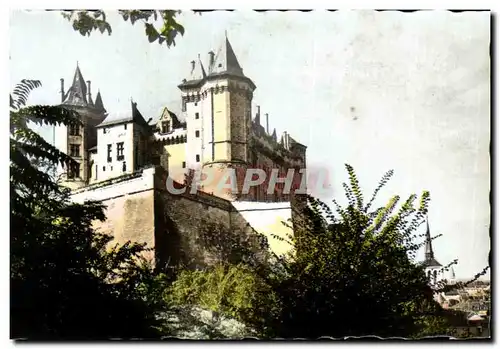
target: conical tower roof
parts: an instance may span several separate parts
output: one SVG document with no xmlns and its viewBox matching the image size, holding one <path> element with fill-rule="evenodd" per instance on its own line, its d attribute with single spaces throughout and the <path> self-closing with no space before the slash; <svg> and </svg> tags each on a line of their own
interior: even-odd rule
<svg viewBox="0 0 500 349">
<path fill-rule="evenodd" d="M 200 80 L 204 79 L 206 77 L 206 73 L 200 57 L 200 55 L 198 55 L 198 59 L 191 62 L 192 65 L 191 70 L 190 77 L 189 81 Z"/>
<path fill-rule="evenodd" d="M 104 107 L 101 94 L 100 91 L 98 91 L 95 102 L 94 106 L 97 110 L 101 111 L 106 112 L 106 109 Z"/>
<path fill-rule="evenodd" d="M 233 49 L 227 37 L 226 37 L 223 43 L 219 49 L 216 53 L 215 58 L 213 64 L 209 66 L 209 75 L 218 74 L 229 74 L 239 76 L 244 76 L 243 71 L 237 59 Z"/>
<path fill-rule="evenodd" d="M 68 90 L 65 96 L 63 103 L 64 105 L 83 106 L 89 106 L 89 102 L 87 100 L 87 89 L 86 84 L 79 67 L 77 64 L 72 85 Z"/>
</svg>

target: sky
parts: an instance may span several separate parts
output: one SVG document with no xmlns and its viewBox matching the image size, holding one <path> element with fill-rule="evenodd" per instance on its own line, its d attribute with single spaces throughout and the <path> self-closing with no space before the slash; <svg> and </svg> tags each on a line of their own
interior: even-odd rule
<svg viewBox="0 0 500 349">
<path fill-rule="evenodd" d="M 279 136 L 285 130 L 295 139 L 307 146 L 308 167 L 327 170 L 331 191 L 319 198 L 327 201 L 333 197 L 343 203 L 342 183 L 347 180 L 346 163 L 354 167 L 366 197 L 370 196 L 383 174 L 393 168 L 394 177 L 380 194 L 378 204 L 383 205 L 396 193 L 404 201 L 410 194 L 430 190 L 429 222 L 432 235 L 444 234 L 433 242 L 436 259 L 444 265 L 455 259 L 460 260 L 455 269 L 457 278 L 470 278 L 488 264 L 490 212 L 490 151 L 490 14 L 486 12 L 453 13 L 444 11 L 397 12 L 347 11 L 328 12 L 318 10 L 313 12 L 215 12 L 199 14 L 184 12 L 178 19 L 186 28 L 185 35 L 177 39 L 175 48 L 149 43 L 140 24 L 132 26 L 116 14 L 108 13 L 108 19 L 113 29 L 112 35 L 94 33 L 89 37 L 83 37 L 57 12 L 12 12 L 10 18 L 10 88 L 24 78 L 41 80 L 43 86 L 30 95 L 30 104 L 55 104 L 60 102 L 60 77 L 70 86 L 78 60 L 84 79 L 92 81 L 93 97 L 100 89 L 107 112 L 120 112 L 128 109 L 132 97 L 146 119 L 159 117 L 160 110 L 166 106 L 175 112 L 180 111 L 180 92 L 176 86 L 189 74 L 190 61 L 200 55 L 206 66 L 209 51 L 219 48 L 226 32 L 244 72 L 257 86 L 253 100 L 253 116 L 257 105 L 261 105 L 261 114 L 268 113 L 271 132 L 275 127 Z M 50 139 L 51 131 L 43 130 L 43 134 Z"/>
</svg>

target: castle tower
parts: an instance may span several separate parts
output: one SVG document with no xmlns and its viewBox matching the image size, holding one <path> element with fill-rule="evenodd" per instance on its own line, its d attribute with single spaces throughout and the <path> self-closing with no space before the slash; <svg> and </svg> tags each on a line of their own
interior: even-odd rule
<svg viewBox="0 0 500 349">
<path fill-rule="evenodd" d="M 75 110 L 79 115 L 82 125 L 63 125 L 55 127 L 55 146 L 69 155 L 78 163 L 70 168 L 66 168 L 58 167 L 58 173 L 62 181 L 62 184 L 73 189 L 79 188 L 87 185 L 91 176 L 91 166 L 90 151 L 97 146 L 97 133 L 95 127 L 98 124 L 105 118 L 106 112 L 99 92 L 96 99 L 96 104 L 93 103 L 91 91 L 91 81 L 85 81 L 77 63 L 72 85 L 65 93 L 64 88 L 64 79 L 61 79 L 61 106 Z"/>
<path fill-rule="evenodd" d="M 183 109 L 187 123 L 187 138 L 188 148 L 186 152 L 187 166 L 191 168 L 200 168 L 214 179 L 211 183 L 216 185 L 222 177 L 234 181 L 232 174 L 238 174 L 238 182 L 241 183 L 241 177 L 249 162 L 249 151 L 251 119 L 251 104 L 255 85 L 249 78 L 245 76 L 227 36 L 216 53 L 209 52 L 206 72 L 200 58 L 196 61 L 191 61 L 191 71 L 190 80 L 185 80 L 179 87 L 182 93 Z M 228 199 L 234 199 L 238 196 L 232 195 L 226 191 L 220 193 L 218 188 L 203 187 L 203 190 L 222 196 Z"/>
<path fill-rule="evenodd" d="M 443 279 L 443 274 L 442 276 L 440 272 L 442 265 L 435 259 L 432 245 L 432 241 L 430 231 L 428 217 L 427 219 L 426 233 L 425 254 L 425 258 L 423 262 L 425 269 L 426 274 L 429 278 L 431 285 L 435 285 L 438 282 Z"/>
</svg>

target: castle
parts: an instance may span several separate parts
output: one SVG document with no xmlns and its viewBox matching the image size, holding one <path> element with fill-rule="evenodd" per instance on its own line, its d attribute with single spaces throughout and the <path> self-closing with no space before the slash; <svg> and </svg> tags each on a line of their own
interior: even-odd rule
<svg viewBox="0 0 500 349">
<path fill-rule="evenodd" d="M 190 75 L 178 85 L 182 102 L 182 110 L 179 116 L 165 107 L 157 122 L 142 115 L 137 104 L 131 101 L 130 110 L 122 114 L 106 110 L 100 90 L 93 101 L 90 81 L 85 81 L 78 65 L 71 85 L 66 92 L 61 78 L 61 105 L 78 111 L 83 125 L 58 126 L 55 131 L 56 146 L 71 156 L 77 163 L 69 168 L 58 168 L 62 184 L 72 189 L 72 199 L 78 202 L 91 199 L 102 201 L 107 207 L 107 221 L 96 226 L 114 235 L 118 241 L 132 240 L 145 242 L 154 247 L 157 258 L 170 258 L 179 250 L 198 250 L 191 238 L 199 225 L 208 220 L 223 222 L 229 230 L 245 230 L 265 234 L 289 234 L 294 227 L 285 227 L 282 222 L 292 218 L 293 192 L 283 192 L 283 184 L 274 185 L 272 193 L 262 185 L 253 186 L 247 193 L 241 190 L 245 173 L 248 169 L 277 169 L 282 174 L 293 168 L 294 180 L 303 183 L 303 174 L 298 171 L 306 167 L 306 147 L 295 140 L 285 131 L 278 141 L 275 129 L 270 134 L 267 113 L 265 129 L 261 124 L 260 106 L 252 119 L 252 98 L 257 85 L 244 74 L 227 36 L 217 52 L 209 51 L 206 67 L 199 57 L 192 61 Z M 228 173 L 236 174 L 237 190 L 220 189 L 208 182 L 187 193 L 173 194 L 164 188 L 167 178 L 182 186 L 190 169 L 201 170 L 223 178 Z M 279 253 L 287 250 L 276 241 L 269 241 L 272 249 Z"/>
</svg>

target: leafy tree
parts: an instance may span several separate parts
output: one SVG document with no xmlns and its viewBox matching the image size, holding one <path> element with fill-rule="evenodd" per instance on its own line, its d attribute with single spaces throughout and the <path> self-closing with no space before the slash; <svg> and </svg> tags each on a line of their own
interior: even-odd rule
<svg viewBox="0 0 500 349">
<path fill-rule="evenodd" d="M 315 338 L 326 335 L 336 337 L 369 335 L 406 337 L 422 333 L 430 322 L 428 317 L 436 315 L 436 305 L 433 298 L 435 290 L 430 288 L 423 267 L 414 261 L 416 252 L 425 241 L 419 241 L 423 236 L 415 235 L 416 230 L 424 221 L 427 213 L 430 196 L 425 190 L 421 195 L 418 206 L 414 205 L 418 197 L 412 194 L 398 209 L 399 196 L 392 197 L 385 207 L 371 209 L 379 192 L 393 175 L 393 170 L 385 174 L 369 200 L 365 200 L 352 166 L 346 165 L 350 182 L 343 185 L 348 201 L 347 207 L 343 207 L 334 199 L 334 212 L 327 204 L 308 196 L 307 205 L 300 220 L 296 220 L 294 235 L 288 238 L 295 248 L 293 254 L 280 258 L 280 264 L 284 272 L 277 278 L 267 280 L 279 298 L 282 309 L 278 319 L 268 319 L 275 323 L 267 327 L 274 330 L 269 336 Z"/>
<path fill-rule="evenodd" d="M 136 23 L 143 23 L 146 35 L 150 43 L 156 42 L 167 45 L 167 47 L 175 46 L 175 40 L 178 34 L 184 35 L 184 27 L 177 21 L 176 17 L 182 11 L 174 10 L 118 10 L 124 21 L 129 21 L 133 25 Z M 74 10 L 69 11 L 63 11 L 62 15 L 67 19 L 72 22 L 73 29 L 77 31 L 82 35 L 90 36 L 92 32 L 97 30 L 102 33 L 107 32 L 110 36 L 112 32 L 112 27 L 107 21 L 106 12 L 99 10 L 88 10 L 84 11 Z M 160 27 L 154 25 L 160 21 Z"/>
<path fill-rule="evenodd" d="M 120 246 L 111 244 L 112 237 L 94 231 L 91 224 L 95 220 L 104 220 L 103 206 L 98 203 L 75 204 L 69 201 L 68 191 L 58 186 L 40 164 L 71 166 L 74 161 L 46 141 L 29 127 L 28 122 L 48 125 L 80 123 L 78 115 L 75 111 L 57 106 L 25 106 L 30 91 L 41 85 L 39 81 L 23 80 L 15 88 L 10 98 L 10 123 L 11 265 L 11 338 L 41 339 L 78 338 L 83 339 L 145 337 L 157 336 L 155 315 L 157 310 L 145 285 L 151 285 L 157 278 L 152 269 L 141 263 L 146 246 L 130 243 Z"/>
</svg>

